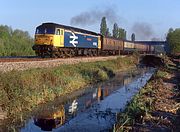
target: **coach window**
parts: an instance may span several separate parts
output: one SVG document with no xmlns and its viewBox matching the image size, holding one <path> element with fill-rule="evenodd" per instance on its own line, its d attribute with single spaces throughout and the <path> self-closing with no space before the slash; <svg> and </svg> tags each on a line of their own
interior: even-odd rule
<svg viewBox="0 0 180 132">
<path fill-rule="evenodd" d="M 56 34 L 56 35 L 60 35 L 60 29 L 57 29 Z"/>
</svg>

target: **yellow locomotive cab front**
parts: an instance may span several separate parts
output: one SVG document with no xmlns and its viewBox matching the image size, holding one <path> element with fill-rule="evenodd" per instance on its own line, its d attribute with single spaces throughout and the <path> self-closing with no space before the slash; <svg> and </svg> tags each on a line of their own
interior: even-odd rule
<svg viewBox="0 0 180 132">
<path fill-rule="evenodd" d="M 48 56 L 53 54 L 53 52 L 57 50 L 57 48 L 65 46 L 64 45 L 64 29 L 57 28 L 53 26 L 47 26 L 49 25 L 43 26 L 41 25 L 36 28 L 35 37 L 35 41 L 33 47 L 32 47 L 35 51 L 37 55 L 43 57 Z"/>
<path fill-rule="evenodd" d="M 35 40 L 35 45 L 52 45 L 58 47 L 63 47 L 64 41 L 64 31 L 63 29 L 55 28 L 57 29 L 45 28 L 38 28 L 36 29 Z"/>
<path fill-rule="evenodd" d="M 36 28 L 35 39 L 35 45 L 53 45 L 53 38 L 55 33 L 55 29 L 51 27 L 38 27 Z"/>
<path fill-rule="evenodd" d="M 35 37 L 35 44 L 38 45 L 53 45 L 53 35 L 47 34 L 41 35 L 43 34 L 36 34 Z"/>
</svg>

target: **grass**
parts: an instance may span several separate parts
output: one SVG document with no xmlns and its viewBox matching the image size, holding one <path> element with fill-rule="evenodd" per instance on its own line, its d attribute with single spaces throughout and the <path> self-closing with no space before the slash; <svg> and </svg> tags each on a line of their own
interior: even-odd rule
<svg viewBox="0 0 180 132">
<path fill-rule="evenodd" d="M 131 66 L 135 66 L 136 60 L 134 57 L 127 57 L 123 58 L 119 57 L 118 59 L 101 62 L 94 62 L 82 63 L 71 65 L 62 65 L 58 67 L 54 68 L 32 69 L 24 71 L 14 71 L 0 74 L 0 91 L 1 89 L 0 98 L 0 106 L 8 113 L 8 117 L 7 121 L 9 125 L 6 125 L 6 130 L 13 130 L 14 128 L 21 127 L 22 123 L 28 117 L 28 113 L 32 111 L 36 107 L 40 104 L 48 102 L 53 100 L 57 97 L 63 94 L 71 93 L 76 90 L 81 88 L 85 88 L 85 86 L 99 82 L 107 80 L 115 75 L 116 72 L 120 70 L 125 70 Z"/>
</svg>

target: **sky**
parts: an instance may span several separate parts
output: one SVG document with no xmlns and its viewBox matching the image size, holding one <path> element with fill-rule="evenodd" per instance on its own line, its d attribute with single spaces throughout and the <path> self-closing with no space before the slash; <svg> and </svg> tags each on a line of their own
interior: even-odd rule
<svg viewBox="0 0 180 132">
<path fill-rule="evenodd" d="M 130 39 L 131 34 L 134 33 L 136 34 L 136 40 L 149 40 L 153 39 L 160 40 L 164 40 L 167 32 L 170 27 L 175 28 L 180 28 L 180 0 L 0 0 L 1 5 L 0 12 L 0 25 L 6 25 L 10 26 L 14 29 L 20 29 L 29 32 L 32 37 L 34 37 L 35 28 L 39 25 L 45 22 L 52 22 L 61 24 L 65 25 L 69 25 L 89 30 L 96 32 L 99 32 L 101 19 L 105 15 L 108 26 L 111 32 L 114 23 L 116 22 L 120 28 L 124 28 L 127 32 L 128 39 Z"/>
</svg>

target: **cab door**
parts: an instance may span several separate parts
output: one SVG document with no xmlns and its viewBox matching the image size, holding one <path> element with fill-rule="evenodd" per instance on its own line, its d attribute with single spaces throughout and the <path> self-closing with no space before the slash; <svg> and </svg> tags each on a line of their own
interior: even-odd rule
<svg viewBox="0 0 180 132">
<path fill-rule="evenodd" d="M 63 47 L 64 45 L 64 29 L 56 28 L 56 30 L 54 38 L 54 46 L 59 47 Z"/>
<path fill-rule="evenodd" d="M 64 47 L 64 29 L 60 29 L 60 47 Z"/>
</svg>

